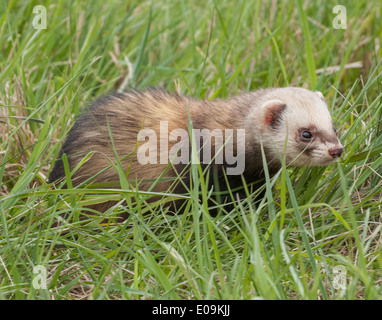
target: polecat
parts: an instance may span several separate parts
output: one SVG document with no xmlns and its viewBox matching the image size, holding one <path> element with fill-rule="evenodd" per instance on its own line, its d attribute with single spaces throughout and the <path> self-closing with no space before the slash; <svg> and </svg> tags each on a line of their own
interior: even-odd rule
<svg viewBox="0 0 382 320">
<path fill-rule="evenodd" d="M 221 190 L 227 190 L 226 175 L 231 189 L 242 185 L 242 177 L 249 183 L 261 180 L 264 176 L 262 153 L 263 148 L 270 174 L 277 172 L 281 167 L 281 159 L 285 159 L 287 165 L 298 166 L 327 166 L 344 152 L 323 96 L 320 92 L 314 92 L 300 88 L 288 87 L 263 89 L 227 99 L 201 100 L 157 89 L 153 89 L 142 92 L 134 90 L 129 92 L 112 94 L 96 100 L 87 113 L 81 115 L 70 131 L 60 151 L 59 158 L 55 163 L 49 177 L 49 182 L 56 182 L 65 176 L 64 166 L 61 159 L 63 154 L 67 155 L 71 171 L 90 153 L 90 157 L 74 172 L 72 179 L 74 187 L 85 181 L 92 183 L 119 181 L 117 156 L 128 179 L 138 182 L 138 190 L 148 190 L 153 182 L 163 174 L 162 178 L 182 176 L 183 183 L 178 182 L 172 191 L 181 193 L 185 191 L 190 182 L 190 173 L 186 172 L 190 161 L 200 162 L 203 168 L 210 168 L 216 175 Z M 173 182 L 163 178 L 151 191 L 167 191 Z M 113 205 L 113 201 L 93 206 L 97 211 L 104 211 Z M 148 179 L 152 183 L 142 183 Z"/>
</svg>

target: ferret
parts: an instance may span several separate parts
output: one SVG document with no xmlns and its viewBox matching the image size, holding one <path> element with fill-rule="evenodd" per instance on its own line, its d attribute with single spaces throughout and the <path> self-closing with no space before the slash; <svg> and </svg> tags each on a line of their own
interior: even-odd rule
<svg viewBox="0 0 382 320">
<path fill-rule="evenodd" d="M 283 158 L 287 166 L 327 166 L 342 155 L 343 149 L 323 95 L 319 92 L 293 87 L 262 89 L 226 99 L 203 100 L 158 89 L 151 89 L 144 91 L 133 90 L 125 93 L 115 93 L 99 98 L 90 106 L 88 111 L 80 116 L 69 132 L 47 181 L 58 183 L 64 179 L 65 173 L 62 156 L 65 152 L 71 172 L 86 157 L 88 158 L 79 166 L 71 177 L 73 185 L 120 181 L 116 166 L 121 165 L 129 180 L 136 183 L 131 186 L 144 191 L 184 193 L 190 185 L 190 163 L 198 163 L 209 172 L 213 172 L 216 179 L 209 179 L 211 186 L 217 181 L 219 190 L 228 190 L 227 179 L 231 189 L 243 186 L 243 179 L 248 183 L 253 183 L 258 189 L 264 178 L 263 154 L 267 165 L 267 169 L 271 176 L 281 169 Z M 103 213 L 117 202 L 108 201 L 91 207 Z M 159 176 L 162 180 L 156 181 Z"/>
</svg>

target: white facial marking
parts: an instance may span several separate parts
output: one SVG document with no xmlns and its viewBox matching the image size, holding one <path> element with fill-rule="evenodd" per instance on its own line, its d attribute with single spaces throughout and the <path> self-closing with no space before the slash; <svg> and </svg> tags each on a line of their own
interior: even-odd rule
<svg viewBox="0 0 382 320">
<path fill-rule="evenodd" d="M 284 157 L 285 141 L 287 138 L 286 156 L 287 164 L 291 164 L 295 166 L 318 166 L 327 165 L 337 159 L 329 154 L 329 150 L 333 148 L 341 150 L 342 146 L 335 133 L 331 116 L 328 109 L 325 99 L 321 92 L 315 90 L 315 92 L 300 88 L 281 88 L 271 91 L 267 96 L 263 106 L 268 106 L 274 102 L 286 104 L 286 107 L 283 111 L 282 116 L 283 122 L 276 128 L 270 128 L 262 133 L 266 141 L 270 141 L 269 145 L 274 144 L 277 150 L 270 148 L 270 150 L 278 160 L 278 153 Z M 300 136 L 302 131 L 309 131 L 312 135 L 312 140 L 307 140 Z"/>
</svg>

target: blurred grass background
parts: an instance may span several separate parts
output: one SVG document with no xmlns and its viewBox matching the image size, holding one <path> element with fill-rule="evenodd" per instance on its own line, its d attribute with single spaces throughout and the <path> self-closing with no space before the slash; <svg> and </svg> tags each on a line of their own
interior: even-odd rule
<svg viewBox="0 0 382 320">
<path fill-rule="evenodd" d="M 381 97 L 381 5 L 380 1 L 352 0 L 346 2 L 346 29 L 333 29 L 335 1 L 318 2 L 302 1 L 190 1 L 11 1 L 0 1 L 0 178 L 0 299 L 354 299 L 380 299 L 382 266 L 381 243 L 382 152 Z M 269 86 L 299 86 L 321 91 L 326 98 L 346 151 L 341 161 L 326 168 L 283 169 L 279 175 L 266 183 L 267 196 L 259 206 L 253 207 L 251 190 L 236 209 L 211 219 L 205 203 L 197 204 L 197 193 L 191 193 L 188 208 L 183 215 L 170 215 L 161 204 L 151 207 L 143 201 L 131 205 L 131 193 L 102 194 L 102 189 L 97 196 L 127 199 L 129 218 L 124 224 L 114 222 L 120 207 L 105 213 L 112 223 L 103 224 L 104 216 L 95 215 L 58 226 L 53 225 L 60 213 L 71 212 L 76 217 L 89 196 L 81 189 L 54 190 L 46 184 L 46 178 L 63 140 L 78 114 L 97 97 L 110 92 L 134 88 L 143 89 L 149 86 L 157 86 L 201 98 L 225 97 Z M 46 7 L 47 29 L 33 29 L 33 9 L 37 4 Z M 47 288 L 37 289 L 32 284 L 37 277 L 32 268 L 39 264 L 47 269 Z"/>
</svg>

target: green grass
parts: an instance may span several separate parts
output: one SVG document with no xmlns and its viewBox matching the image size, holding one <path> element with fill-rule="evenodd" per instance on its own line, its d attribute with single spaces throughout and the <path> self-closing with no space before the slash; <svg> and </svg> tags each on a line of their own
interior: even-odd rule
<svg viewBox="0 0 382 320">
<path fill-rule="evenodd" d="M 379 47 L 382 36 L 380 25 L 382 8 L 365 0 L 347 1 L 347 30 L 337 30 L 332 27 L 334 1 L 316 4 L 306 1 L 259 1 L 126 1 L 56 1 L 11 1 L 0 2 L 0 177 L 0 299 L 381 299 L 382 157 L 381 51 Z M 54 189 L 45 183 L 52 163 L 56 158 L 61 144 L 77 115 L 95 98 L 112 91 L 157 86 L 203 98 L 224 97 L 263 87 L 289 85 L 323 91 L 345 147 L 342 160 L 325 168 L 305 168 L 285 169 L 265 183 L 266 196 L 258 206 L 253 205 L 254 192 L 247 186 L 247 198 L 241 199 L 234 210 L 210 217 L 207 203 L 210 193 L 198 167 L 193 167 L 193 187 L 188 194 L 184 214 L 169 214 L 164 204 L 172 195 L 164 196 L 162 201 L 146 204 L 152 193 L 132 191 L 119 166 L 122 189 L 86 190 L 82 188 Z M 94 212 L 80 220 L 81 207 L 102 199 L 126 200 L 125 204 L 100 215 Z M 36 30 L 32 27 L 33 7 L 42 3 L 47 9 L 47 30 Z M 32 268 L 43 265 L 47 272 L 47 289 L 36 289 L 33 285 L 37 275 Z M 116 221 L 117 213 L 125 208 L 131 214 L 123 224 Z M 337 279 L 345 279 L 346 286 L 338 288 Z M 60 217 L 65 212 L 72 217 L 66 221 Z M 66 183 L 71 184 L 68 167 Z"/>
</svg>

